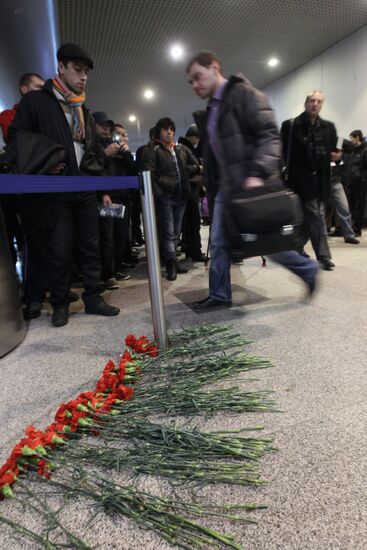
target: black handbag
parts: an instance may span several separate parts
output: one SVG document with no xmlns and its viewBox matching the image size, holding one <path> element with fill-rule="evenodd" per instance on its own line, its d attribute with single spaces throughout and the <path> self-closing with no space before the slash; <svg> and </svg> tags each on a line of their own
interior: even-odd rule
<svg viewBox="0 0 367 550">
<path fill-rule="evenodd" d="M 283 182 L 277 180 L 249 191 L 244 190 L 229 196 L 225 202 L 224 213 L 224 220 L 231 250 L 244 258 L 253 256 L 266 255 L 287 250 L 299 249 L 298 235 L 303 219 L 303 211 L 299 197 L 291 191 L 285 188 Z"/>
</svg>

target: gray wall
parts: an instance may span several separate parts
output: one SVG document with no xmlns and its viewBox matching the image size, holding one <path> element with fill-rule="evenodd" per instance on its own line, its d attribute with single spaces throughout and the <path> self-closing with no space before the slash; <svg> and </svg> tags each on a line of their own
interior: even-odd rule
<svg viewBox="0 0 367 550">
<path fill-rule="evenodd" d="M 36 72 L 46 78 L 52 77 L 56 70 L 56 55 L 58 40 L 57 20 L 54 0 L 0 0 L 0 73 L 1 77 L 0 96 L 0 111 L 13 106 L 19 99 L 18 82 L 21 75 L 28 72 Z"/>
<path fill-rule="evenodd" d="M 333 121 L 336 125 L 339 137 L 348 137 L 351 130 L 360 129 L 367 135 L 367 27 L 364 27 L 355 33 L 280 80 L 264 89 L 276 114 L 279 125 L 285 119 L 296 116 L 303 111 L 305 96 L 314 89 L 321 89 L 325 94 L 325 102 L 321 114 L 323 118 Z"/>
</svg>

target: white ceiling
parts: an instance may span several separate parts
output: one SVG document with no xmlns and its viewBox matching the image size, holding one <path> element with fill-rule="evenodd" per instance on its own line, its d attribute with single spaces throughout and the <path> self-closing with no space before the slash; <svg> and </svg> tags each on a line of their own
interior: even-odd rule
<svg viewBox="0 0 367 550">
<path fill-rule="evenodd" d="M 162 116 L 169 116 L 175 120 L 177 128 L 182 132 L 191 122 L 191 113 L 203 104 L 193 94 L 185 79 L 185 61 L 202 49 L 212 50 L 220 57 L 225 75 L 241 71 L 258 87 L 264 87 L 301 65 L 367 24 L 367 0 L 92 0 L 57 0 L 60 42 L 79 42 L 91 55 L 96 63 L 88 87 L 88 105 L 93 110 L 105 110 L 112 119 L 126 124 L 133 145 L 146 140 L 147 130 Z M 169 47 L 178 41 L 186 48 L 186 59 L 175 64 L 168 56 Z M 149 102 L 143 99 L 142 92 L 147 86 L 156 91 L 156 98 Z M 141 129 L 139 140 L 135 124 L 129 123 L 127 119 L 130 113 L 138 115 Z M 272 55 L 280 59 L 278 67 L 270 69 L 266 62 Z"/>
</svg>

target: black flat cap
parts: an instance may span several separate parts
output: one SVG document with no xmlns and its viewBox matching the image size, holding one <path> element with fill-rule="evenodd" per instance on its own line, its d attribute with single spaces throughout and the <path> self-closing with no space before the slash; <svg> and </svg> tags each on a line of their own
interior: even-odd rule
<svg viewBox="0 0 367 550">
<path fill-rule="evenodd" d="M 87 64 L 90 69 L 93 69 L 93 62 L 90 56 L 83 48 L 76 44 L 70 43 L 65 44 L 61 45 L 57 52 L 57 60 L 62 62 L 66 62 L 70 60 L 81 61 L 86 64 Z"/>
<path fill-rule="evenodd" d="M 91 115 L 96 123 L 101 125 L 105 124 L 109 124 L 110 126 L 114 126 L 114 122 L 110 119 L 109 118 L 105 112 L 96 112 Z"/>
</svg>

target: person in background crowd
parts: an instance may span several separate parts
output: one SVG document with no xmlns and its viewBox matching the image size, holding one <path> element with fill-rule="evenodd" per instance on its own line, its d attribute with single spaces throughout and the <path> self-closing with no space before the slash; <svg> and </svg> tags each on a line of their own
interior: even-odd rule
<svg viewBox="0 0 367 550">
<path fill-rule="evenodd" d="M 144 170 L 151 170 L 153 190 L 155 195 L 160 234 L 160 245 L 161 253 L 166 265 L 166 278 L 171 281 L 177 279 L 177 273 L 184 273 L 188 271 L 182 268 L 176 261 L 176 248 L 181 231 L 186 202 L 189 191 L 189 176 L 200 172 L 200 165 L 185 146 L 174 144 L 175 124 L 168 116 L 158 120 L 154 130 L 155 147 L 146 147 L 143 152 L 142 165 Z"/>
<path fill-rule="evenodd" d="M 16 148 L 19 133 L 23 130 L 29 131 L 28 139 L 36 140 L 36 145 L 43 149 L 43 144 L 47 143 L 50 148 L 57 144 L 64 148 L 63 160 L 49 169 L 49 174 L 82 175 L 98 176 L 103 172 L 105 156 L 96 139 L 94 123 L 85 106 L 85 91 L 89 73 L 93 66 L 93 62 L 89 54 L 76 44 L 68 43 L 61 46 L 57 52 L 58 73 L 54 78 L 47 81 L 41 91 L 27 93 L 20 102 L 15 119 L 9 130 L 9 143 Z M 79 266 L 83 277 L 84 291 L 82 296 L 85 306 L 85 313 L 106 316 L 118 315 L 119 308 L 107 304 L 100 295 L 101 289 L 99 285 L 100 271 L 97 198 L 95 192 L 72 192 L 56 194 L 50 193 L 43 197 L 43 211 L 42 227 L 47 234 L 48 246 L 49 283 L 51 294 L 50 301 L 53 308 L 52 323 L 56 328 L 67 324 L 69 317 L 69 296 L 72 260 L 73 236 L 77 244 Z M 17 155 L 21 155 L 21 151 L 17 151 Z"/>
<path fill-rule="evenodd" d="M 111 290 L 120 288 L 115 278 L 115 248 L 114 237 L 115 219 L 111 217 L 99 217 L 100 235 L 100 247 L 101 269 L 101 275 L 103 283 L 106 289 Z M 117 155 L 120 148 L 120 144 L 112 141 L 112 134 L 114 123 L 104 112 L 96 112 L 92 115 L 95 122 L 97 136 L 99 137 L 99 141 L 106 157 L 105 162 L 105 169 L 106 175 L 113 175 L 113 160 Z M 116 201 L 113 191 L 104 191 L 98 194 L 98 198 L 100 196 L 101 203 L 104 207 Z"/>
<path fill-rule="evenodd" d="M 290 153 L 288 171 L 288 185 L 299 195 L 302 202 L 304 217 L 302 232 L 302 248 L 310 238 L 317 259 L 324 270 L 331 271 L 335 265 L 331 260 L 331 255 L 325 232 L 324 212 L 320 204 L 327 203 L 330 195 L 331 175 L 330 163 L 331 159 L 331 153 L 336 149 L 337 135 L 334 124 L 319 117 L 324 101 L 324 93 L 316 89 L 308 94 L 305 101 L 305 111 L 297 117 L 283 122 L 281 129 L 281 137 L 283 144 L 283 155 L 286 159 L 290 146 Z"/>
<path fill-rule="evenodd" d="M 188 64 L 186 70 L 190 84 L 197 95 L 202 99 L 209 99 L 208 109 L 194 115 L 203 139 L 205 173 L 212 210 L 211 242 L 210 247 L 211 259 L 209 275 L 209 296 L 193 304 L 194 309 L 205 310 L 221 307 L 232 307 L 232 297 L 230 276 L 231 258 L 224 220 L 225 196 L 230 190 L 251 189 L 266 186 L 266 180 L 277 174 L 280 155 L 280 141 L 274 115 L 264 94 L 255 88 L 242 76 L 231 76 L 229 80 L 223 77 L 220 61 L 213 53 L 204 51 L 192 58 Z M 309 296 L 315 291 L 318 263 L 291 250 L 270 255 L 270 258 L 292 271 L 306 283 Z"/>
<path fill-rule="evenodd" d="M 352 218 L 353 225 L 356 236 L 361 236 L 364 223 L 364 219 L 366 206 L 367 182 L 367 144 L 364 140 L 362 130 L 353 130 L 350 135 L 350 140 L 353 146 L 348 162 L 345 175 L 347 192 Z"/>
<path fill-rule="evenodd" d="M 343 164 L 342 157 L 342 150 L 338 150 L 331 153 L 331 178 L 330 201 L 330 206 L 335 208 L 338 226 L 335 229 L 334 233 L 329 236 L 337 236 L 340 230 L 340 236 L 343 236 L 346 244 L 359 244 L 359 240 L 355 238 L 355 234 L 352 225 L 352 219 L 346 195 L 342 181 Z"/>
<path fill-rule="evenodd" d="M 206 257 L 201 250 L 200 223 L 200 219 L 199 196 L 203 186 L 202 165 L 199 172 L 190 177 L 190 190 L 187 201 L 183 225 L 183 238 L 185 253 L 187 258 L 191 258 L 195 262 L 205 262 Z M 192 124 L 188 129 L 185 136 L 179 138 L 178 143 L 188 148 L 200 164 L 202 156 L 199 137 L 199 132 L 196 124 Z"/>
<path fill-rule="evenodd" d="M 36 318 L 41 315 L 42 304 L 47 286 L 47 267 L 42 237 L 33 222 L 29 219 L 27 205 L 32 209 L 34 200 L 30 196 L 3 195 L 0 199 L 13 263 L 15 268 L 17 260 L 17 251 L 20 255 L 23 251 L 23 283 L 24 317 L 28 320 Z M 39 91 L 45 85 L 42 77 L 35 73 L 27 73 L 21 76 L 18 86 L 21 97 L 31 91 Z M 15 104 L 12 109 L 5 110 L 0 115 L 0 125 L 5 143 L 8 143 L 8 130 L 15 117 L 19 104 Z M 24 240 L 25 245 L 23 250 Z"/>
<path fill-rule="evenodd" d="M 131 232 L 130 229 L 132 222 L 132 196 L 135 190 L 133 189 L 123 189 L 116 195 L 114 194 L 116 201 L 124 205 L 125 209 L 124 218 L 116 220 L 115 227 L 115 263 L 116 271 L 115 276 L 118 281 L 125 281 L 132 276 L 124 271 L 135 265 L 137 261 L 132 254 Z M 116 123 L 113 129 L 114 136 L 120 144 L 120 148 L 112 163 L 114 168 L 114 176 L 136 176 L 137 173 L 136 164 L 129 148 L 129 137 L 125 127 Z M 140 202 L 139 190 L 138 192 Z"/>
</svg>

